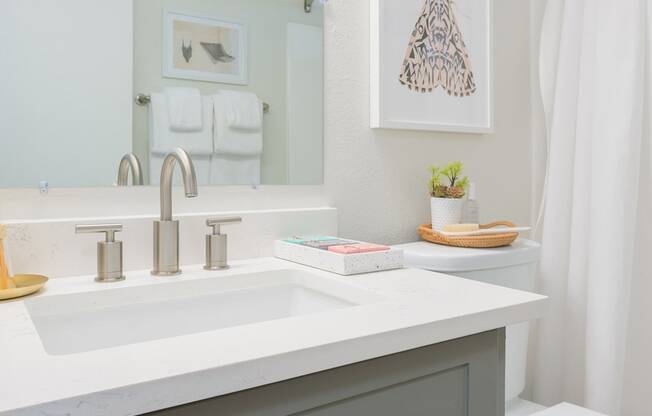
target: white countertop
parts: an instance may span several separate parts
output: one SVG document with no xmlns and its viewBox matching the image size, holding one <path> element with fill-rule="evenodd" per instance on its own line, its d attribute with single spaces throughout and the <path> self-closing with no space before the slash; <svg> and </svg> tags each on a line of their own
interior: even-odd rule
<svg viewBox="0 0 652 416">
<path fill-rule="evenodd" d="M 167 283 L 180 280 L 216 278 L 269 270 L 299 269 L 358 286 L 382 297 L 382 301 L 317 314 L 300 316 L 68 355 L 47 355 L 23 300 L 0 303 L 0 355 L 2 363 L 0 374 L 0 415 L 64 415 L 104 416 L 136 415 L 222 395 L 469 335 L 536 318 L 542 315 L 547 304 L 546 297 L 441 274 L 413 269 L 407 269 L 344 277 L 272 258 L 235 262 L 229 271 L 213 272 L 204 271 L 198 266 L 184 268 L 185 274 L 176 278 L 151 277 L 148 271 L 128 273 L 126 281 L 112 284 L 96 284 L 91 276 L 52 279 L 38 296 L 45 296 Z"/>
</svg>

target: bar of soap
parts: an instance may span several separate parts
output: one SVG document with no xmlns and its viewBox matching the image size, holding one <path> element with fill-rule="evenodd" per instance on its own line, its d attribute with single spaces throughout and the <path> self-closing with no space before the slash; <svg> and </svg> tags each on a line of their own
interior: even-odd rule
<svg viewBox="0 0 652 416">
<path fill-rule="evenodd" d="M 373 244 L 367 243 L 368 244 L 362 243 L 358 244 L 342 245 L 336 246 L 332 246 L 328 247 L 328 251 L 333 252 L 340 254 L 354 254 L 367 253 L 381 251 L 389 251 L 390 247 L 382 245 Z"/>
<path fill-rule="evenodd" d="M 443 225 L 443 231 L 446 232 L 467 232 L 476 231 L 480 229 L 480 228 L 479 224 L 451 224 L 447 225 Z"/>
</svg>

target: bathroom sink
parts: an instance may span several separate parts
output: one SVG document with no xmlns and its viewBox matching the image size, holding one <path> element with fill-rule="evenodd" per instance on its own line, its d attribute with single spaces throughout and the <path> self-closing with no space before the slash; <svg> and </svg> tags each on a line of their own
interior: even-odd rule
<svg viewBox="0 0 652 416">
<path fill-rule="evenodd" d="M 349 284 L 300 270 L 277 270 L 265 272 L 235 275 L 227 277 L 182 280 L 141 286 L 114 288 L 89 292 L 48 296 L 26 300 L 26 305 L 46 352 L 52 355 L 72 354 L 225 328 L 305 315 L 322 313 L 378 301 L 379 296 Z"/>
</svg>

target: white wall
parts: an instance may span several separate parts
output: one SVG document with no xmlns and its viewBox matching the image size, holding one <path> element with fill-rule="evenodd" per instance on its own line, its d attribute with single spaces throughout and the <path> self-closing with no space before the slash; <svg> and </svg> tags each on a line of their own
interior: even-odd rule
<svg viewBox="0 0 652 416">
<path fill-rule="evenodd" d="M 326 185 L 334 200 L 340 214 L 340 233 L 344 236 L 389 243 L 416 240 L 416 226 L 429 221 L 429 207 L 427 187 L 429 166 L 459 159 L 465 162 L 468 172 L 478 184 L 482 220 L 509 219 L 521 224 L 529 224 L 531 176 L 530 164 L 529 3 L 521 0 L 494 1 L 495 67 L 495 133 L 488 135 L 451 134 L 434 132 L 376 131 L 369 130 L 369 2 L 365 0 L 331 0 L 326 7 Z"/>
<path fill-rule="evenodd" d="M 132 77 L 132 0 L 65 0 L 49 1 L 27 0 L 4 0 L 0 14 L 0 146 L 2 157 L 0 164 L 0 187 L 37 187 L 40 181 L 48 181 L 51 186 L 107 186 L 116 181 L 117 165 L 121 157 L 131 149 L 132 116 L 131 107 Z"/>
</svg>

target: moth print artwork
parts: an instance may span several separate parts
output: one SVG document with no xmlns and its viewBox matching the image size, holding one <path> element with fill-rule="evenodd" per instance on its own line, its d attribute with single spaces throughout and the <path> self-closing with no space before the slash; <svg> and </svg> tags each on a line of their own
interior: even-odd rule
<svg viewBox="0 0 652 416">
<path fill-rule="evenodd" d="M 401 69 L 400 82 L 411 90 L 423 93 L 430 92 L 441 86 L 450 96 L 463 97 L 472 95 L 476 90 L 470 57 L 451 4 L 453 0 L 426 0 L 425 4 L 412 33 Z"/>
</svg>

